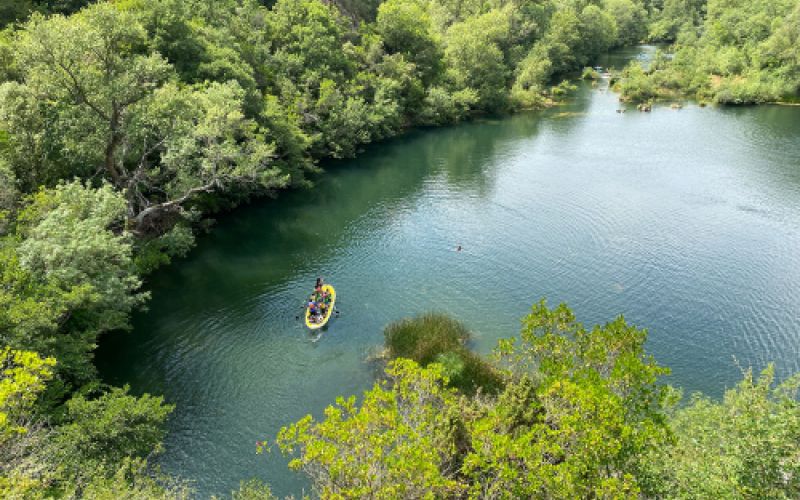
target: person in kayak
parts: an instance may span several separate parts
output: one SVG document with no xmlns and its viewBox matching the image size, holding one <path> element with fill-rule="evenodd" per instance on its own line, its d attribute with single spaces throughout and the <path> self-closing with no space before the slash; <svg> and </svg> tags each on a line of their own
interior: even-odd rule
<svg viewBox="0 0 800 500">
<path fill-rule="evenodd" d="M 320 292 L 322 291 L 324 284 L 323 279 L 320 277 L 316 278 L 315 291 L 319 293 Z"/>
<path fill-rule="evenodd" d="M 314 300 L 310 300 L 308 304 L 308 306 L 311 318 L 315 318 L 320 315 L 320 308 L 318 302 Z"/>
</svg>

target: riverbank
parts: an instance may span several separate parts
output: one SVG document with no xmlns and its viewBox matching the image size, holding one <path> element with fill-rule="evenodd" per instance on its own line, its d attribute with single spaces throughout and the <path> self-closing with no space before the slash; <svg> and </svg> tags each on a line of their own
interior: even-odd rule
<svg viewBox="0 0 800 500">
<path fill-rule="evenodd" d="M 676 93 L 693 98 L 700 102 L 740 105 L 790 101 L 796 101 L 800 95 L 800 67 L 797 62 L 800 51 L 796 26 L 800 17 L 800 9 L 790 2 L 768 1 L 754 3 L 741 0 L 727 2 L 711 0 L 706 4 L 702 18 L 699 10 L 679 28 L 671 39 L 675 42 L 669 54 L 658 54 L 646 69 L 636 62 L 627 67 L 623 73 L 622 93 L 624 98 L 639 102 Z"/>
<path fill-rule="evenodd" d="M 468 128 L 523 122 L 532 116 L 494 117 L 499 113 L 538 105 L 566 89 L 548 84 L 616 46 L 645 38 L 643 28 L 653 15 L 670 24 L 674 12 L 653 10 L 636 0 L 579 6 L 555 1 L 536 9 L 518 5 L 387 0 L 360 23 L 346 17 L 335 2 L 280 0 L 269 4 L 226 0 L 194 9 L 182 2 L 144 1 L 128 2 L 99 1 L 75 4 L 59 15 L 61 7 L 41 4 L 42 15 L 25 8 L 4 13 L 10 19 L 30 18 L 2 32 L 0 71 L 0 265 L 4 270 L 0 315 L 8 355 L 47 364 L 46 387 L 36 385 L 28 394 L 41 394 L 34 408 L 26 406 L 15 418 L 23 425 L 62 436 L 76 450 L 68 453 L 74 465 L 65 474 L 58 456 L 28 445 L 27 433 L 17 433 L 14 443 L 27 451 L 20 460 L 48 473 L 33 478 L 17 466 L 13 486 L 45 491 L 79 492 L 90 482 L 99 488 L 132 488 L 137 481 L 118 471 L 136 461 L 136 477 L 147 473 L 150 450 L 159 448 L 160 425 L 171 407 L 156 399 L 132 397 L 99 382 L 92 358 L 100 335 L 129 328 L 131 314 L 150 297 L 141 287 L 141 275 L 150 273 L 152 283 L 175 272 L 172 268 L 155 269 L 190 251 L 205 216 L 290 188 L 307 185 L 321 158 L 353 158 L 365 145 L 393 137 L 414 125 L 447 125 L 481 113 L 486 117 Z M 323 176 L 316 189 L 285 194 L 278 207 L 288 198 L 315 201 L 304 225 L 256 226 L 233 242 L 241 246 L 257 240 L 297 242 L 283 232 L 288 228 L 304 237 L 299 253 L 312 252 L 307 272 L 317 272 L 326 259 L 349 249 L 357 256 L 368 255 L 362 248 L 326 246 L 349 240 L 333 217 L 342 201 L 319 200 L 317 191 L 340 176 Z M 475 162 L 485 181 L 474 198 L 489 197 L 495 188 L 491 167 L 468 155 L 504 152 L 506 145 L 468 145 L 461 143 L 444 158 L 437 149 L 420 156 L 410 191 L 428 193 L 435 161 L 456 162 L 453 180 L 460 180 L 464 163 Z M 112 412 L 146 416 L 147 447 L 112 432 L 105 447 L 115 453 L 97 458 L 95 442 L 107 436 L 85 432 L 104 413 L 118 425 L 128 426 Z M 579 127 L 591 112 L 567 110 L 534 117 L 537 124 L 550 116 Z M 216 288 L 229 279 L 233 297 L 242 292 L 235 273 L 218 277 Z M 168 317 L 175 302 L 161 297 L 149 302 Z M 404 212 L 369 215 L 387 225 L 402 218 Z M 515 220 L 514 210 L 528 202 L 523 196 L 496 225 Z M 393 187 L 374 186 L 373 178 L 363 189 L 391 195 Z M 197 354 L 191 341 L 177 350 Z M 429 252 L 419 251 L 419 263 L 431 258 Z M 531 174 L 520 170 L 518 184 Z M 534 125 L 523 137 L 537 136 Z M 299 271 L 289 263 L 282 273 Z M 197 325 L 203 336 L 210 325 Z"/>
</svg>

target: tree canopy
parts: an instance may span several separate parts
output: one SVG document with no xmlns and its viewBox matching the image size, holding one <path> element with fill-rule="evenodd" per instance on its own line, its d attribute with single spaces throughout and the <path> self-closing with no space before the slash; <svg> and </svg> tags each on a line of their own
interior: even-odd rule
<svg viewBox="0 0 800 500">
<path fill-rule="evenodd" d="M 624 98 L 635 101 L 664 96 L 670 98 L 687 96 L 710 102 L 740 104 L 786 101 L 796 100 L 800 91 L 800 46 L 797 42 L 800 31 L 800 6 L 795 2 L 783 0 L 772 0 L 757 2 L 710 0 L 706 3 L 667 0 L 660 16 L 651 28 L 651 36 L 674 41 L 673 57 L 660 57 L 645 71 L 638 64 L 628 68 L 624 74 L 621 89 Z"/>
<path fill-rule="evenodd" d="M 100 335 L 129 328 L 131 314 L 149 298 L 142 286 L 146 274 L 188 251 L 204 218 L 255 197 L 271 196 L 283 188 L 312 188 L 321 159 L 353 157 L 367 145 L 420 125 L 444 125 L 477 116 L 545 106 L 559 98 L 559 82 L 610 49 L 647 40 L 675 42 L 672 58 L 660 54 L 648 69 L 634 64 L 625 71 L 619 87 L 626 99 L 641 100 L 664 95 L 691 95 L 709 101 L 741 103 L 796 99 L 800 77 L 800 7 L 792 1 L 692 0 L 336 0 L 0 0 L 0 205 L 0 496 L 11 497 L 183 498 L 190 494 L 186 485 L 161 475 L 147 460 L 159 448 L 170 407 L 158 398 L 100 384 L 91 358 Z M 796 402 L 787 395 L 791 384 L 773 390 L 769 371 L 756 381 L 750 376 L 720 404 L 697 396 L 684 410 L 672 409 L 673 392 L 657 381 L 667 372 L 643 351 L 645 332 L 619 319 L 587 330 L 564 307 L 551 308 L 536 305 L 518 339 L 500 344 L 495 365 L 464 348 L 465 328 L 443 317 L 421 318 L 387 328 L 387 340 L 395 346 L 387 377 L 366 394 L 362 403 L 342 398 L 320 421 L 307 418 L 282 431 L 278 444 L 296 456 L 291 466 L 309 473 L 322 496 L 527 496 L 568 497 L 666 495 L 796 496 Z M 234 496 L 245 498 L 271 495 L 267 486 L 247 481 Z M 452 328 L 441 343 L 425 342 L 425 333 L 434 323 Z M 700 437 L 701 428 L 716 424 L 721 432 Z M 402 335 L 422 334 L 404 351 Z M 708 480 L 702 484 L 686 479 L 699 473 Z"/>
</svg>

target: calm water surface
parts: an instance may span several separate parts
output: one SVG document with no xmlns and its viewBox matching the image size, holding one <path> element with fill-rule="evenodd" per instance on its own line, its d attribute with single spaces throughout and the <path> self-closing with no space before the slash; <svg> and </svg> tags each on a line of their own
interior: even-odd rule
<svg viewBox="0 0 800 500">
<path fill-rule="evenodd" d="M 514 335 L 531 304 L 546 296 L 551 305 L 566 300 L 584 323 L 604 322 L 619 314 L 649 330 L 648 350 L 673 370 L 669 383 L 717 395 L 740 379 L 739 365 L 761 368 L 773 360 L 782 376 L 800 368 L 800 108 L 657 108 L 651 113 L 617 113 L 617 96 L 599 87 L 582 86 L 568 105 L 551 110 L 415 133 L 371 148 L 356 160 L 330 164 L 314 191 L 289 193 L 223 217 L 214 232 L 202 238 L 190 256 L 149 278 L 152 295 L 149 311 L 135 316 L 133 332 L 105 338 L 97 359 L 106 381 L 130 384 L 135 392 L 160 393 L 177 406 L 170 422 L 162 468 L 194 481 L 200 497 L 227 493 L 246 477 L 269 480 L 277 494 L 299 494 L 308 482 L 286 469 L 287 459 L 278 454 L 255 456 L 255 440 L 273 437 L 281 426 L 310 413 L 317 415 L 338 395 L 360 393 L 372 385 L 375 374 L 365 359 L 382 341 L 382 327 L 392 320 L 430 310 L 449 312 L 475 331 L 475 349 L 488 353 L 498 338 Z M 299 305 L 319 274 L 337 287 L 342 313 L 316 342 L 295 318 Z"/>
</svg>

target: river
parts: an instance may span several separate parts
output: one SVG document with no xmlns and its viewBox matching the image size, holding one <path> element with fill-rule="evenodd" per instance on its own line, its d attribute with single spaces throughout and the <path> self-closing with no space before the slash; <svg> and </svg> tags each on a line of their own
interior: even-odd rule
<svg viewBox="0 0 800 500">
<path fill-rule="evenodd" d="M 200 498 L 229 493 L 243 478 L 258 477 L 270 482 L 276 494 L 300 494 L 308 481 L 285 468 L 288 460 L 277 452 L 256 456 L 255 441 L 273 438 L 280 427 L 309 413 L 317 415 L 338 395 L 359 394 L 375 381 L 374 366 L 365 360 L 382 342 L 382 327 L 392 320 L 427 311 L 446 311 L 467 324 L 475 332 L 474 349 L 489 353 L 498 338 L 513 336 L 531 304 L 545 296 L 552 306 L 565 300 L 585 324 L 604 322 L 620 314 L 649 331 L 648 351 L 673 370 L 666 382 L 717 396 L 741 378 L 740 366 L 760 369 L 773 360 L 781 377 L 800 369 L 800 109 L 787 107 L 703 108 L 690 104 L 680 111 L 657 105 L 651 113 L 617 113 L 617 96 L 604 87 L 583 83 L 565 105 L 544 111 L 414 132 L 370 148 L 355 160 L 328 163 L 314 190 L 284 193 L 276 200 L 257 203 L 224 216 L 188 256 L 148 278 L 149 310 L 135 315 L 133 331 L 103 338 L 97 363 L 106 382 L 131 385 L 133 392 L 162 394 L 176 405 L 160 462 L 164 470 L 192 480 Z M 341 312 L 319 339 L 309 334 L 295 315 L 318 274 L 337 287 Z M 638 49 L 617 54 L 608 64 L 648 52 Z"/>
</svg>

